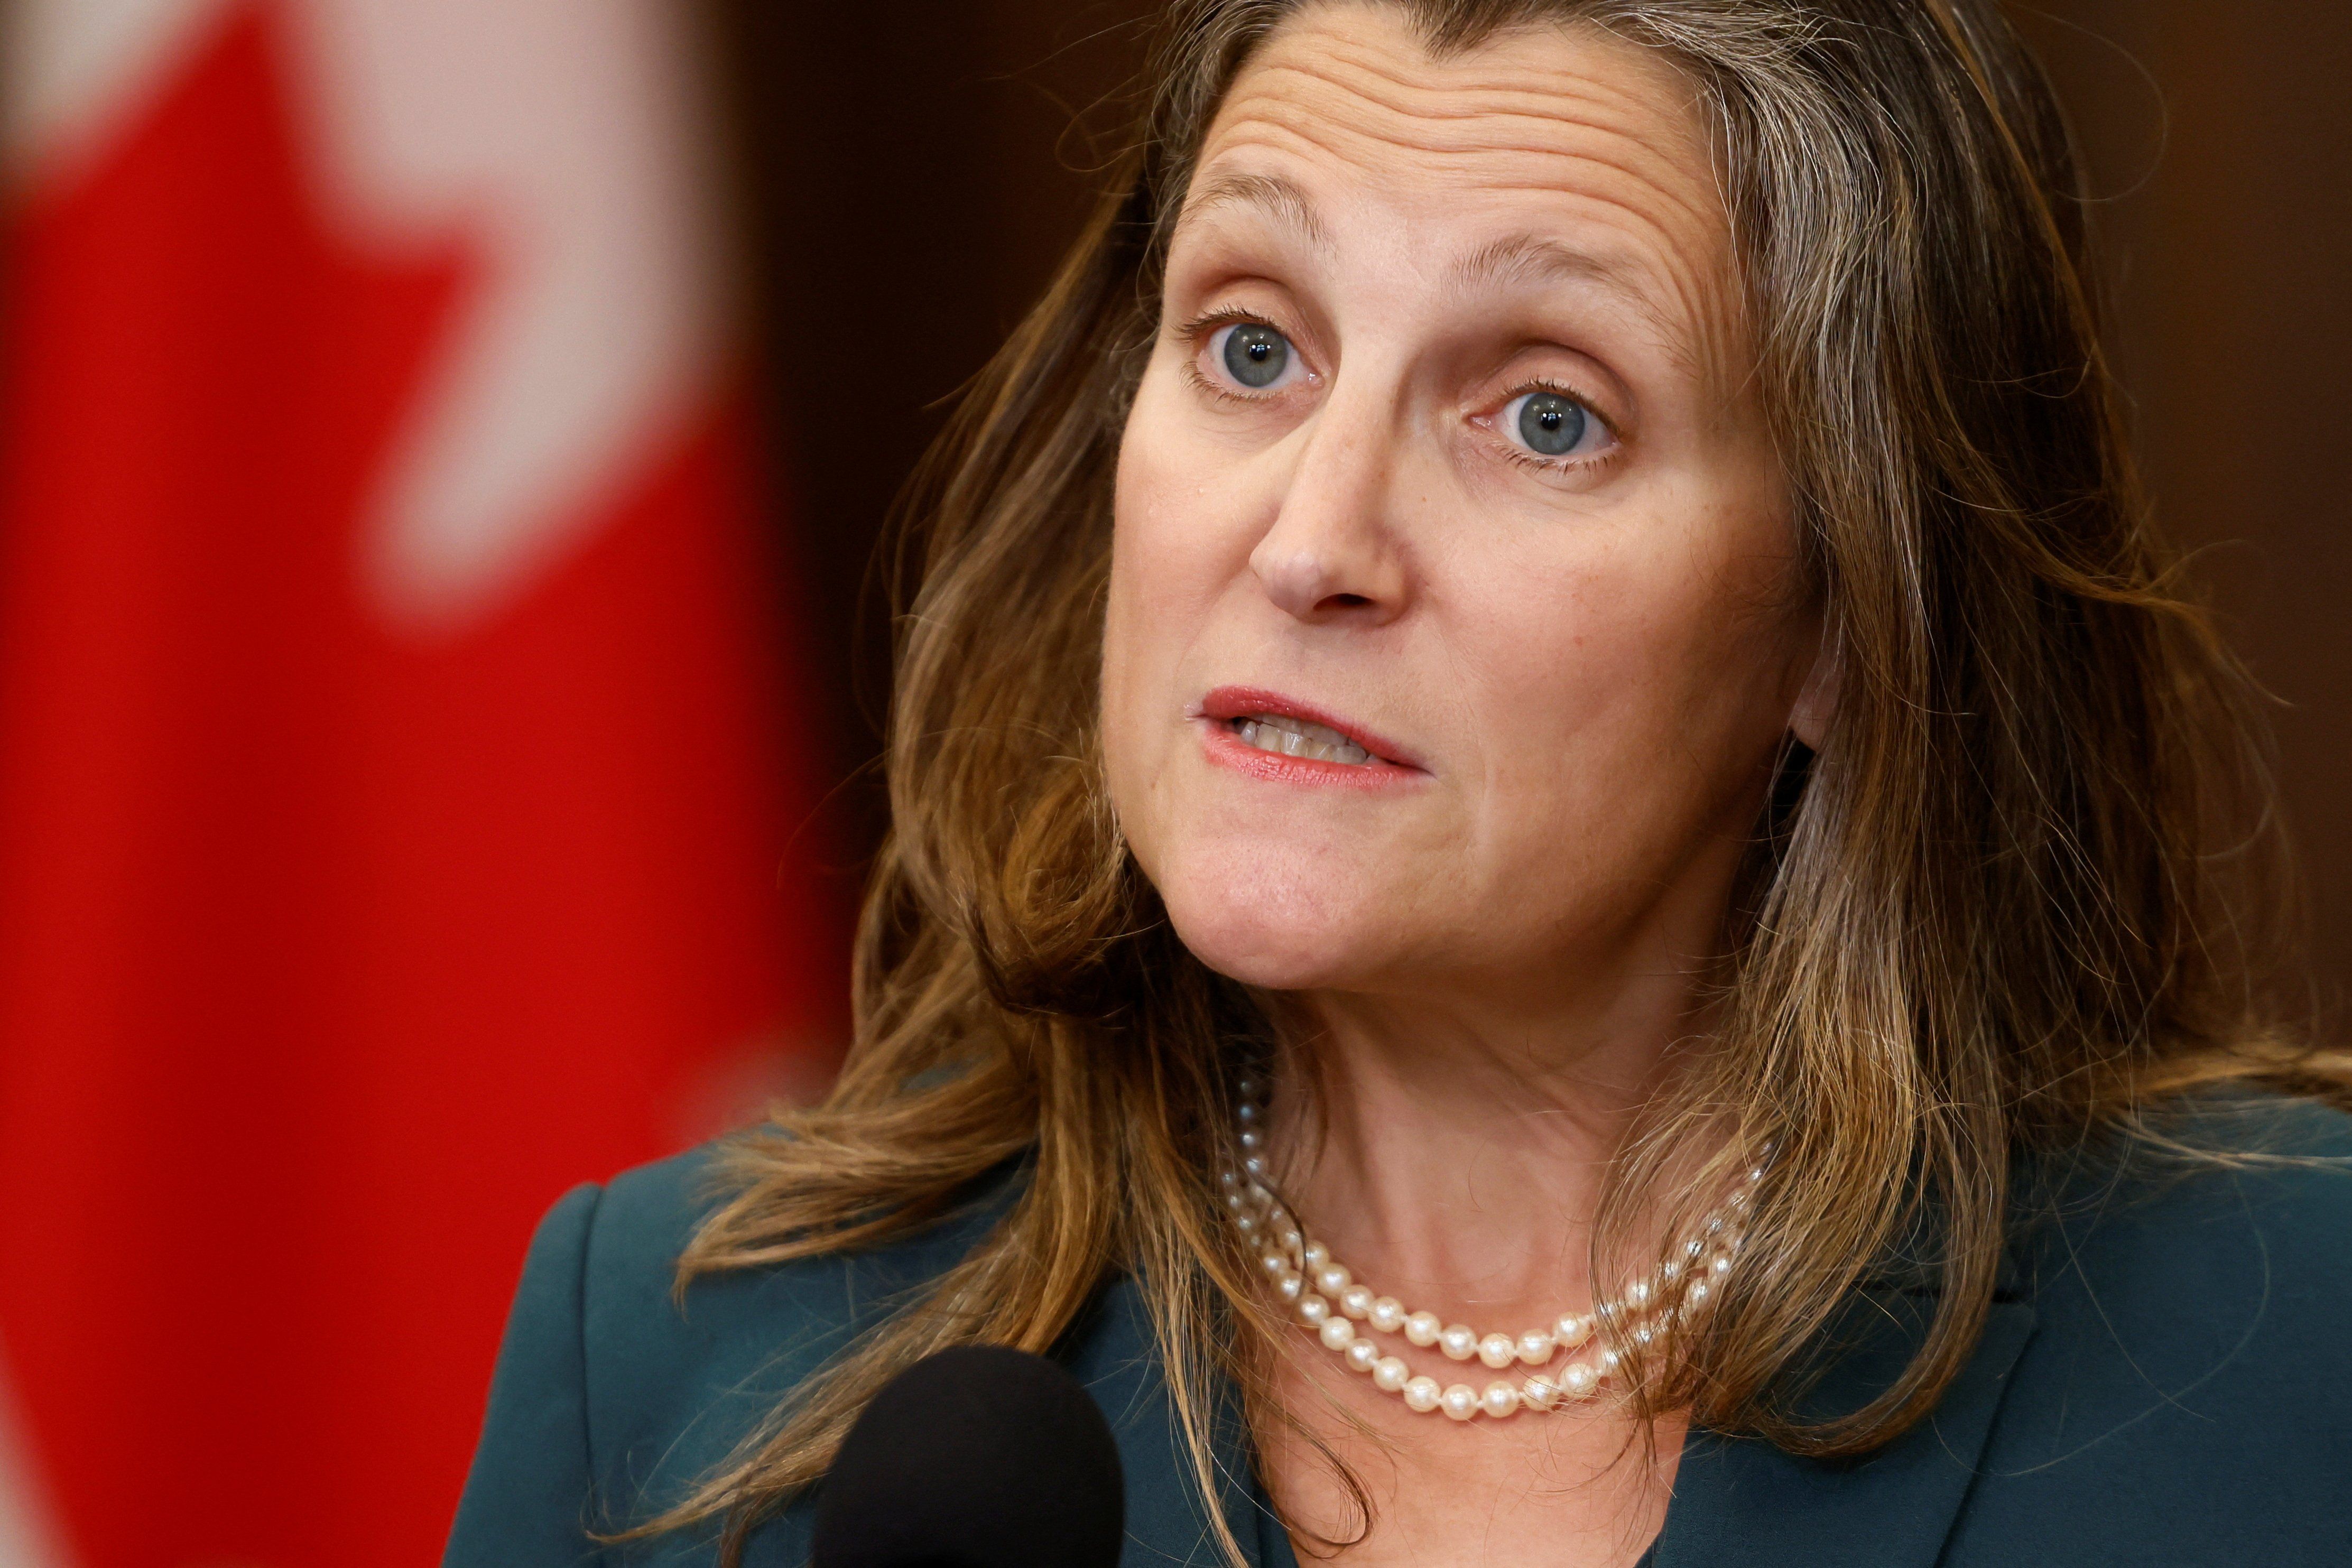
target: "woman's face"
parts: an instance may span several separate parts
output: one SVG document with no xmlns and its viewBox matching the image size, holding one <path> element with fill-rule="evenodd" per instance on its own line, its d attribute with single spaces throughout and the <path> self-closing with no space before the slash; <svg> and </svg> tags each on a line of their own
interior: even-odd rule
<svg viewBox="0 0 2352 1568">
<path fill-rule="evenodd" d="M 1237 78 L 1206 140 L 1170 250 L 1161 325 L 1120 448 L 1102 695 L 1108 780 L 1122 829 L 1189 948 L 1225 975 L 1277 989 L 1454 996 L 1469 1004 L 1542 1009 L 1577 980 L 1709 951 L 1819 638 L 1795 582 L 1783 484 L 1753 394 L 1725 216 L 1688 83 L 1633 47 L 1579 31 L 1523 31 L 1439 62 L 1387 7 L 1331 4 L 1294 16 Z"/>
</svg>

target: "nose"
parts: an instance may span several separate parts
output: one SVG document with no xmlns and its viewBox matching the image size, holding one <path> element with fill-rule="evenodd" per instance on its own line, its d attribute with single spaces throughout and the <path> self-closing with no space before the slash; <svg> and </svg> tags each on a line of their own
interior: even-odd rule
<svg viewBox="0 0 2352 1568">
<path fill-rule="evenodd" d="M 1251 552 L 1250 566 L 1271 601 L 1301 622 L 1381 624 L 1395 618 L 1404 608 L 1407 583 L 1392 514 L 1395 446 L 1393 426 L 1373 399 L 1344 401 L 1337 394 L 1318 412 L 1270 526 Z"/>
</svg>

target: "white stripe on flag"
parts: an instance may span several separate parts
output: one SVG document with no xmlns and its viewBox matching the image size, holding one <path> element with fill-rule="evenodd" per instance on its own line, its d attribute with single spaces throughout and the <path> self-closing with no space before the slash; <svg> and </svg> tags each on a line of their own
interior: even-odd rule
<svg viewBox="0 0 2352 1568">
<path fill-rule="evenodd" d="M 0 1568 L 68 1568 L 68 1559 L 25 1437 L 20 1412 L 4 1359 L 0 1355 Z"/>
<path fill-rule="evenodd" d="M 7 32 L 0 58 L 0 106 L 5 106 L 5 145 L 12 182 L 41 183 L 70 179 L 102 152 L 110 133 L 127 126 L 229 8 L 230 0 L 17 0 L 0 10 Z"/>
</svg>

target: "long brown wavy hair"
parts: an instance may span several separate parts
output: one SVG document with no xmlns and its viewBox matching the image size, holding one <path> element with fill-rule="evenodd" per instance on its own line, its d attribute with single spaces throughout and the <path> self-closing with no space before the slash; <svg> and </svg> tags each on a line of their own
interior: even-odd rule
<svg viewBox="0 0 2352 1568">
<path fill-rule="evenodd" d="M 2134 1124 L 2160 1096 L 2211 1080 L 2337 1090 L 2342 1062 L 2294 1047 L 2266 1002 L 2289 909 L 2254 695 L 2150 528 L 2100 340 L 2081 172 L 2048 82 L 1990 0 L 1371 0 L 1404 14 L 1441 57 L 1514 27 L 1582 26 L 1657 52 L 1688 76 L 1711 126 L 1794 525 L 1842 674 L 1838 712 L 1816 755 L 1792 748 L 1734 916 L 1720 1035 L 1653 1105 L 1612 1170 L 1594 1259 L 1622 1265 L 1632 1198 L 1731 1108 L 1738 1131 L 1688 1189 L 1707 1192 L 1769 1143 L 1778 1151 L 1721 1306 L 1633 1382 L 1637 1404 L 1821 1456 L 1867 1451 L 1921 1419 L 1969 1355 L 1992 1295 L 2015 1155 Z M 1140 1282 L 1203 1498 L 1219 1495 L 1208 1433 L 1232 1387 L 1253 1420 L 1285 1420 L 1265 1391 L 1279 1326 L 1215 1197 L 1237 1065 L 1287 1048 L 1263 1002 L 1189 955 L 1123 845 L 1103 785 L 1097 697 L 1117 444 L 1157 321 L 1162 252 L 1208 125 L 1235 73 L 1302 0 L 1176 0 L 1160 18 L 1138 131 L 1112 189 L 1043 298 L 970 390 L 907 497 L 911 598 L 901 623 L 888 767 L 895 830 L 875 872 L 857 941 L 855 1046 L 829 1098 L 735 1141 L 719 1162 L 728 1191 L 679 1261 L 680 1290 L 699 1277 L 878 1245 L 924 1226 L 1009 1162 L 1022 1168 L 1008 1211 L 962 1260 L 795 1392 L 696 1493 L 632 1534 L 719 1521 L 722 1562 L 737 1563 L 749 1531 L 823 1475 L 846 1427 L 883 1381 L 929 1352 L 976 1341 L 1047 1351 L 1116 1272 Z M 1842 1298 L 1922 1213 L 1936 1216 L 1939 1305 L 1914 1361 L 1867 1406 L 1817 1422 L 1799 1418 L 1783 1391 Z"/>
</svg>

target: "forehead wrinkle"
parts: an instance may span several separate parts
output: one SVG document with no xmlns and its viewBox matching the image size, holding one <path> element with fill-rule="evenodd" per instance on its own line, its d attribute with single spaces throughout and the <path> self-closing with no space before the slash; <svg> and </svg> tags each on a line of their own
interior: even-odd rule
<svg viewBox="0 0 2352 1568">
<path fill-rule="evenodd" d="M 1614 103 L 1592 94 L 1591 78 L 1571 72 L 1549 73 L 1555 86 L 1542 90 L 1447 85 L 1416 89 L 1428 102 L 1418 105 L 1386 98 L 1364 85 L 1343 80 L 1329 69 L 1273 57 L 1254 64 L 1240 80 L 1220 121 L 1236 125 L 1281 109 L 1331 121 L 1340 131 L 1408 150 L 1442 164 L 1450 157 L 1514 154 L 1595 164 L 1638 183 L 1675 214 L 1702 229 L 1716 226 L 1721 217 L 1711 182 L 1685 195 L 1685 161 L 1638 134 L 1628 123 L 1654 117 L 1649 107 L 1627 98 Z M 1266 90 L 1273 79 L 1288 75 L 1339 93 L 1341 103 L 1307 110 L 1299 94 Z M 1344 113 L 1349 99 L 1417 127 L 1446 131 L 1415 140 L 1377 124 L 1379 114 Z M 1595 147 L 1565 146 L 1559 133 L 1580 131 L 1602 140 L 1611 156 Z M 1511 103 L 1465 104 L 1464 99 L 1481 91 Z M 1705 141 L 1694 134 L 1688 152 L 1702 162 L 1708 161 Z M 1584 107 L 1619 111 L 1612 117 L 1562 112 Z M 1366 70 L 1370 81 L 1394 84 L 1394 78 Z M 1489 128 L 1485 135 L 1466 133 L 1479 124 Z"/>
<path fill-rule="evenodd" d="M 1625 197 L 1593 188 L 1592 183 L 1548 180 L 1522 174 L 1512 178 L 1489 171 L 1465 183 L 1458 168 L 1440 167 L 1449 189 L 1491 193 L 1519 192 L 1553 197 L 1621 214 L 1633 227 L 1649 232 L 1658 250 L 1672 262 L 1681 260 L 1681 248 L 1668 226 L 1655 214 Z M 1276 113 L 1240 114 L 1219 127 L 1210 162 L 1227 154 L 1234 142 L 1246 144 L 1253 140 L 1277 148 L 1286 139 L 1343 164 L 1361 165 L 1363 159 L 1330 133 L 1328 116 L 1283 104 Z M 1548 146 L 1497 144 L 1480 150 L 1544 161 L 1600 167 L 1623 175 L 1623 170 L 1603 159 Z M 1340 127 L 1339 131 L 1364 141 L 1396 146 L 1394 139 Z M 1633 176 L 1646 191 L 1655 188 Z M 1270 134 L 1251 138 L 1251 131 Z"/>
<path fill-rule="evenodd" d="M 1700 94 L 1678 69 L 1634 46 L 1591 29 L 1551 29 L 1560 42 L 1601 47 L 1627 59 L 1645 86 L 1678 86 L 1678 114 L 1671 115 L 1669 127 L 1689 149 L 1654 147 L 1632 128 L 1658 122 L 1656 94 L 1620 89 L 1587 71 L 1518 60 L 1507 74 L 1464 77 L 1481 62 L 1478 56 L 1439 62 L 1423 61 L 1417 76 L 1412 60 L 1381 54 L 1348 36 L 1321 39 L 1312 53 L 1294 47 L 1297 37 L 1278 37 L 1234 85 L 1240 88 L 1249 76 L 1301 75 L 1401 116 L 1438 125 L 1485 119 L 1524 120 L 1552 125 L 1579 123 L 1579 116 L 1562 110 L 1584 110 L 1583 123 L 1639 146 L 1670 173 L 1682 168 L 1681 151 L 1706 152 L 1709 142 L 1696 110 Z M 1483 54 L 1512 40 L 1507 34 L 1482 47 Z"/>
</svg>

